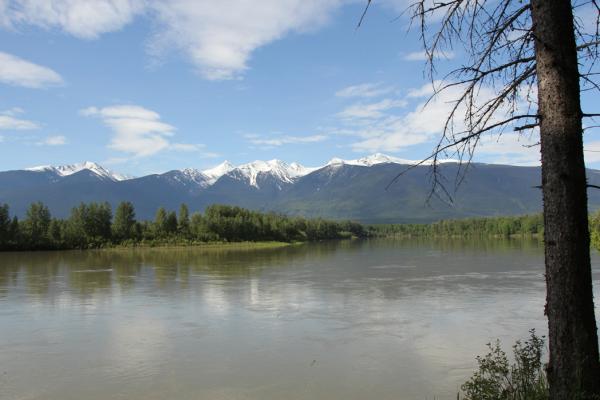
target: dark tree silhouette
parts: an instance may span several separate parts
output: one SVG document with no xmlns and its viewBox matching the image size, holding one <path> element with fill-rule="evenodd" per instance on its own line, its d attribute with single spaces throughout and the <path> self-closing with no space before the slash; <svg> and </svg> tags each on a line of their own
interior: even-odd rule
<svg viewBox="0 0 600 400">
<path fill-rule="evenodd" d="M 587 200 L 587 187 L 583 148 L 583 118 L 599 116 L 581 111 L 580 98 L 582 91 L 600 89 L 594 78 L 598 76 L 595 63 L 598 58 L 600 8 L 597 0 L 526 0 L 418 0 L 411 5 L 412 20 L 419 28 L 435 97 L 451 88 L 460 93 L 455 99 L 439 141 L 430 156 L 421 162 L 432 160 L 432 196 L 451 196 L 451 191 L 446 189 L 437 157 L 454 157 L 460 159 L 461 167 L 455 183 L 460 184 L 481 138 L 487 134 L 500 134 L 507 130 L 539 133 L 541 154 L 544 209 L 547 300 L 545 311 L 549 322 L 549 356 L 548 375 L 551 399 L 600 399 L 600 366 L 591 277 Z M 455 47 L 463 48 L 467 57 L 466 64 L 446 76 L 436 85 L 436 59 Z M 591 30 L 575 16 L 578 9 L 585 9 L 594 19 Z M 365 13 L 372 1 L 368 0 Z"/>
</svg>

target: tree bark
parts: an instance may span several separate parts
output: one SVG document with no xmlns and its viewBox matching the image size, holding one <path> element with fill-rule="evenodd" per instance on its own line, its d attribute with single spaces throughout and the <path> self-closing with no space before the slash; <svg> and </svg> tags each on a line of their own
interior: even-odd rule
<svg viewBox="0 0 600 400">
<path fill-rule="evenodd" d="M 584 163 L 578 63 L 571 2 L 567 0 L 531 0 L 537 69 L 542 168 L 542 181 L 544 205 L 546 282 L 547 286 L 546 312 L 549 325 L 549 356 L 548 375 L 551 399 L 600 399 L 600 367 L 597 331 L 594 309 L 590 260 L 590 242 L 588 225 L 586 173 Z"/>
</svg>

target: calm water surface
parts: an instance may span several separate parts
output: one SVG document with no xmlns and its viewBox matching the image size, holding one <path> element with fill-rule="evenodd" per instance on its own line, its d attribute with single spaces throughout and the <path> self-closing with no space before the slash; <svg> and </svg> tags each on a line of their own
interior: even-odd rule
<svg viewBox="0 0 600 400">
<path fill-rule="evenodd" d="M 196 249 L 142 250 L 0 254 L 0 399 L 42 399 L 46 400 L 165 399 L 454 399 L 461 383 L 472 373 L 475 355 L 485 353 L 485 343 L 499 337 L 508 347 L 516 339 L 526 337 L 532 327 L 545 334 L 543 264 L 542 248 L 535 242 L 511 241 L 480 242 L 352 241 L 261 250 L 207 251 Z M 600 297 L 600 260 L 593 254 L 596 297 Z"/>
</svg>

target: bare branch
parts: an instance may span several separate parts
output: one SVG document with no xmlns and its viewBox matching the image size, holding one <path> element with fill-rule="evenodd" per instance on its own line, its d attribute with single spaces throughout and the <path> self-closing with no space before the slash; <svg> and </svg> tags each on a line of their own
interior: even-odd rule
<svg viewBox="0 0 600 400">
<path fill-rule="evenodd" d="M 360 28 L 365 17 L 371 4 L 372 0 L 367 0 L 367 3 L 363 12 L 357 25 L 356 29 Z"/>
<path fill-rule="evenodd" d="M 443 146 L 436 147 L 435 151 L 431 153 L 431 155 L 423 159 L 417 163 L 413 164 L 405 169 L 393 178 L 393 180 L 386 186 L 386 190 L 399 179 L 402 175 L 415 168 L 428 162 L 429 160 L 436 159 L 438 155 L 449 149 L 457 146 L 472 139 L 480 136 L 485 130 L 473 132 L 453 142 Z M 506 125 L 518 119 L 533 118 L 537 118 L 537 115 L 516 115 L 518 116 L 513 116 L 505 120 L 485 128 L 486 131 Z"/>
</svg>

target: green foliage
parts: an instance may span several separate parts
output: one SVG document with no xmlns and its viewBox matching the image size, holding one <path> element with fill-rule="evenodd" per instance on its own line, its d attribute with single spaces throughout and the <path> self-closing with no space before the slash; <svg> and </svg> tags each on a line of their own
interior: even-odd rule
<svg viewBox="0 0 600 400">
<path fill-rule="evenodd" d="M 67 220 L 52 219 L 46 206 L 40 203 L 31 204 L 26 220 L 20 225 L 16 217 L 11 221 L 8 206 L 0 206 L 0 250 L 10 250 L 96 248 L 118 245 L 133 246 L 138 244 L 149 245 L 182 245 L 205 242 L 280 241 L 278 242 L 311 241 L 366 236 L 367 232 L 362 225 L 352 222 L 337 222 L 320 219 L 291 218 L 280 214 L 255 212 L 238 207 L 215 205 L 207 208 L 204 215 L 195 212 L 190 218 L 187 206 L 182 204 L 179 211 L 179 215 L 162 207 L 157 210 L 154 221 L 136 221 L 134 205 L 129 202 L 123 202 L 118 205 L 113 221 L 111 206 L 107 203 L 83 203 L 73 208 Z"/>
<path fill-rule="evenodd" d="M 9 205 L 5 204 L 0 207 L 0 250 L 8 246 L 8 242 L 10 237 L 10 227 L 11 223 L 9 211 Z"/>
<path fill-rule="evenodd" d="M 103 247 L 110 243 L 112 236 L 112 229 L 111 225 L 112 217 L 112 210 L 109 204 L 105 203 L 92 203 L 86 204 L 82 203 L 78 206 L 73 208 L 65 227 L 65 235 L 67 247 L 81 248 L 98 247 Z"/>
<path fill-rule="evenodd" d="M 488 344 L 490 352 L 484 356 L 478 356 L 477 360 L 479 368 L 467 382 L 463 384 L 461 388 L 464 393 L 464 400 L 543 400 L 548 399 L 548 386 L 542 360 L 544 338 L 536 335 L 534 330 L 530 330 L 530 338 L 523 342 L 518 340 L 513 347 L 514 362 L 510 364 L 507 355 L 501 348 L 499 340 L 494 344 Z"/>
<path fill-rule="evenodd" d="M 590 216 L 590 233 L 591 243 L 594 247 L 600 251 L 600 209 Z"/>
<path fill-rule="evenodd" d="M 177 232 L 178 224 L 176 212 L 172 211 L 167 214 L 167 217 L 165 225 L 165 230 L 167 234 L 168 235 L 172 235 L 176 233 Z"/>
<path fill-rule="evenodd" d="M 27 211 L 25 220 L 23 221 L 22 228 L 20 229 L 27 243 L 34 245 L 39 245 L 44 248 L 48 241 L 47 234 L 51 219 L 51 214 L 47 207 L 42 202 L 35 202 L 37 203 L 32 203 Z"/>
<path fill-rule="evenodd" d="M 116 209 L 112 230 L 113 238 L 118 241 L 123 241 L 123 240 L 137 237 L 136 233 L 136 219 L 134 207 L 131 202 L 121 202 Z"/>
<path fill-rule="evenodd" d="M 189 236 L 190 230 L 190 221 L 189 212 L 188 208 L 186 204 L 181 204 L 177 221 L 177 229 L 179 233 L 185 237 Z"/>
<path fill-rule="evenodd" d="M 38 202 L 30 205 L 24 220 L 20 222 L 15 215 L 11 220 L 8 205 L 0 205 L 0 250 L 95 248 L 123 244 L 182 244 L 219 241 L 225 242 L 260 241 L 300 242 L 357 237 L 397 236 L 402 237 L 434 237 L 543 236 L 543 220 L 541 215 L 530 215 L 513 217 L 479 218 L 460 220 L 444 220 L 431 224 L 396 224 L 364 226 L 353 221 L 334 221 L 317 218 L 290 217 L 275 213 L 263 213 L 232 206 L 214 205 L 207 207 L 204 214 L 195 212 L 190 218 L 188 206 L 182 203 L 177 214 L 162 207 L 157 210 L 154 221 L 137 221 L 134 207 L 131 202 L 123 202 L 118 205 L 113 220 L 111 206 L 107 203 L 83 203 L 73 208 L 67 220 L 52 219 L 50 212 L 44 204 Z M 592 242 L 600 250 L 600 210 L 589 219 Z"/>
<path fill-rule="evenodd" d="M 164 207 L 160 207 L 155 214 L 154 227 L 155 236 L 160 238 L 161 237 L 165 237 L 167 232 L 167 212 Z"/>
<path fill-rule="evenodd" d="M 369 227 L 372 234 L 376 236 L 431 237 L 482 237 L 497 236 L 501 237 L 518 236 L 526 236 L 543 235 L 543 218 L 541 214 L 531 215 L 508 217 L 482 218 L 475 218 L 456 220 L 443 220 L 430 224 L 409 224 L 375 225 Z"/>
</svg>

